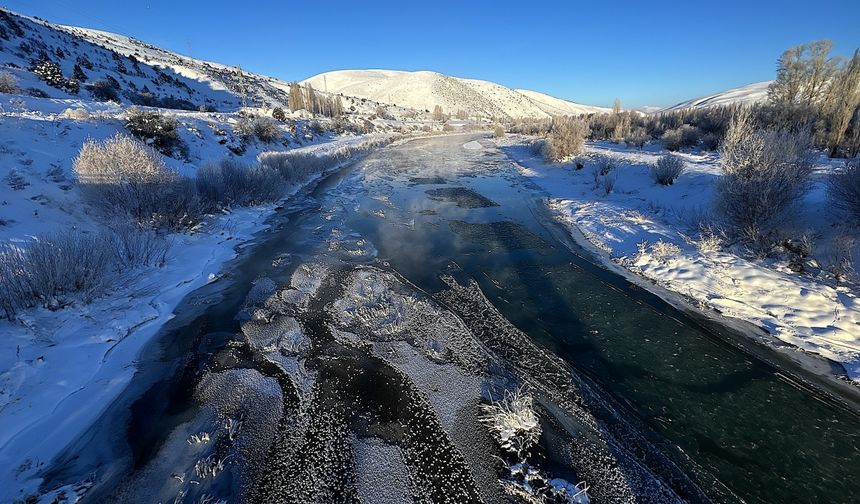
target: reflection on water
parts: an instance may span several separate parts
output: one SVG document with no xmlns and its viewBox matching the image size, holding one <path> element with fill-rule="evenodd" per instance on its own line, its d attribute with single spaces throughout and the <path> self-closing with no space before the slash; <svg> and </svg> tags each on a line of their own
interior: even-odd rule
<svg viewBox="0 0 860 504">
<path fill-rule="evenodd" d="M 262 469 L 270 497 L 279 499 L 302 486 L 317 463 L 314 440 L 297 443 L 286 435 L 304 396 L 318 397 L 308 418 L 330 450 L 344 450 L 350 434 L 403 443 L 405 458 L 391 467 L 409 465 L 439 490 L 438 468 L 420 456 L 406 442 L 410 418 L 421 418 L 419 441 L 438 439 L 446 418 L 433 419 L 427 404 L 417 404 L 410 383 L 427 385 L 431 402 L 461 392 L 438 378 L 461 376 L 447 367 L 405 378 L 395 367 L 410 368 L 418 350 L 457 361 L 444 342 L 450 321 L 433 338 L 385 347 L 385 358 L 353 348 L 343 327 L 333 330 L 339 311 L 332 309 L 353 269 L 367 264 L 402 279 L 401 294 L 417 287 L 451 310 L 486 349 L 507 360 L 494 366 L 511 366 L 533 376 L 542 410 L 554 419 L 545 426 L 543 442 L 547 468 L 567 478 L 566 457 L 577 457 L 577 449 L 605 442 L 618 461 L 627 456 L 612 447 L 614 438 L 683 497 L 693 501 L 706 500 L 668 461 L 675 461 L 714 501 L 781 502 L 848 502 L 860 492 L 860 433 L 856 416 L 818 400 L 779 377 L 771 367 L 734 349 L 661 301 L 583 259 L 582 252 L 558 240 L 557 230 L 541 209 L 541 193 L 521 177 L 501 152 L 486 141 L 484 150 L 464 150 L 465 136 L 419 140 L 383 150 L 325 181 L 308 196 L 282 211 L 269 235 L 231 271 L 230 283 L 199 317 L 188 320 L 180 316 L 141 367 L 150 371 L 135 379 L 150 388 L 135 398 L 127 433 L 134 467 L 143 468 L 184 429 L 196 428 L 203 414 L 191 399 L 198 388 L 214 381 L 200 374 L 252 367 L 268 388 L 280 382 L 285 412 L 279 426 L 274 446 Z M 254 288 L 267 296 L 293 281 L 301 265 L 320 261 L 338 265 L 316 299 L 291 292 L 282 296 L 295 302 L 276 316 L 297 318 L 310 341 L 295 347 L 308 349 L 308 374 L 328 387 L 303 392 L 282 375 L 283 366 L 297 366 L 292 353 L 242 347 L 240 321 L 234 317 L 248 306 L 245 295 Z M 346 472 L 331 484 L 340 492 L 374 476 L 353 468 L 355 461 L 332 454 L 326 468 Z M 493 478 L 492 468 L 477 469 L 476 460 L 487 461 L 486 442 L 480 452 L 449 456 L 466 482 L 468 461 L 476 478 Z M 440 309 L 417 325 L 429 328 L 453 315 Z M 389 453 L 364 439 L 353 443 L 357 453 Z M 444 425 L 456 445 L 466 432 L 472 440 L 481 436 Z M 66 467 L 99 465 L 71 453 Z M 456 453 L 447 440 L 426 449 Z M 485 483 L 480 486 L 485 501 L 495 500 Z M 228 483 L 218 488 L 225 495 L 237 495 Z M 385 302 L 371 312 L 377 315 L 391 308 Z M 630 488 L 646 489 L 649 483 L 629 482 Z M 107 413 L 102 428 L 117 422 Z M 578 417 L 568 414 L 577 408 L 588 413 Z M 364 336 L 372 340 L 391 328 Z M 358 280 L 356 289 L 374 289 Z M 146 481 L 135 472 L 132 481 Z"/>
<path fill-rule="evenodd" d="M 680 450 L 669 450 L 700 472 L 703 485 L 712 475 L 742 498 L 752 502 L 847 502 L 860 493 L 860 429 L 856 416 L 821 402 L 778 377 L 770 367 L 730 348 L 658 301 L 637 299 L 626 289 L 617 287 L 618 279 L 608 282 L 552 237 L 536 208 L 540 195 L 523 183 L 498 151 L 458 151 L 457 142 L 430 141 L 443 155 L 374 160 L 364 177 L 369 192 L 385 191 L 401 215 L 416 218 L 412 226 L 398 226 L 396 222 L 350 218 L 346 222 L 376 243 L 381 257 L 416 284 L 430 291 L 440 289 L 437 274 L 451 260 L 479 284 L 488 297 L 508 319 L 546 347 L 592 377 Z M 433 203 L 406 182 L 429 171 L 499 203 L 498 207 L 465 210 L 450 203 Z M 463 166 L 474 167 L 476 171 L 463 178 Z M 460 163 L 445 162 L 446 156 L 464 158 Z M 419 212 L 429 207 L 435 212 L 431 215 Z M 385 179 L 375 176 L 374 169 L 385 174 Z"/>
</svg>

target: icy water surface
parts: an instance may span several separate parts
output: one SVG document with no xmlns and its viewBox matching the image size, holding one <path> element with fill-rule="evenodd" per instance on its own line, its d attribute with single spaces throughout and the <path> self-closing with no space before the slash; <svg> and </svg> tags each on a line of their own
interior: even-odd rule
<svg viewBox="0 0 860 504">
<path fill-rule="evenodd" d="M 516 494 L 540 488 L 548 502 L 562 502 L 578 481 L 588 485 L 592 502 L 854 502 L 860 493 L 860 430 L 856 415 L 793 384 L 770 365 L 734 348 L 703 325 L 595 265 L 545 216 L 539 191 L 522 179 L 505 155 L 486 141 L 484 150 L 462 149 L 466 136 L 419 140 L 386 148 L 330 178 L 278 214 L 275 228 L 236 263 L 224 287 L 210 286 L 189 297 L 178 317 L 149 350 L 129 391 L 56 467 L 49 480 L 60 485 L 88 473 L 94 486 L 85 499 L 95 502 L 523 502 Z M 543 432 L 538 445 L 517 457 L 503 451 L 480 418 L 480 405 L 520 386 L 533 396 Z"/>
</svg>

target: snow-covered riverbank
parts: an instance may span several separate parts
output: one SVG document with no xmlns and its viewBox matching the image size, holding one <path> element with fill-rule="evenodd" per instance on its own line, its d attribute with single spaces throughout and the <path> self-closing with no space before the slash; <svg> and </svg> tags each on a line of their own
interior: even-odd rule
<svg viewBox="0 0 860 504">
<path fill-rule="evenodd" d="M 134 271 L 120 277 L 110 292 L 90 303 L 73 304 L 57 311 L 40 308 L 20 312 L 14 321 L 0 320 L 0 417 L 0 468 L 0 502 L 23 497 L 35 492 L 40 482 L 39 473 L 66 445 L 95 420 L 128 383 L 136 371 L 136 360 L 143 347 L 174 314 L 174 309 L 187 294 L 221 276 L 224 265 L 237 256 L 242 247 L 252 245 L 256 234 L 267 227 L 266 221 L 278 205 L 268 205 L 238 209 L 228 214 L 213 217 L 192 233 L 174 233 L 169 236 L 171 245 L 165 266 Z M 364 144 L 388 141 L 383 134 L 342 138 L 300 149 L 319 154 L 345 148 L 362 148 Z M 289 193 L 294 195 L 302 186 L 295 186 Z"/>
<path fill-rule="evenodd" d="M 708 217 L 715 179 L 719 172 L 718 158 L 712 154 L 682 154 L 687 170 L 673 186 L 659 186 L 652 181 L 648 167 L 666 152 L 628 149 L 606 143 L 588 144 L 585 156 L 602 156 L 613 161 L 615 186 L 609 194 L 596 182 L 589 162 L 581 171 L 570 165 L 548 165 L 530 151 L 522 138 L 508 137 L 497 142 L 519 166 L 521 172 L 547 192 L 549 208 L 559 220 L 603 252 L 608 259 L 666 289 L 678 293 L 705 310 L 715 310 L 723 315 L 751 322 L 781 341 L 839 363 L 853 382 L 860 382 L 860 306 L 855 289 L 837 283 L 824 272 L 798 274 L 791 270 L 785 261 L 753 258 L 721 243 L 719 237 L 700 232 L 699 223 Z M 801 229 L 826 229 L 817 238 L 822 242 L 832 240 L 838 231 L 831 224 L 822 182 L 818 181 L 804 202 L 796 226 Z M 830 168 L 823 158 L 820 173 Z"/>
</svg>

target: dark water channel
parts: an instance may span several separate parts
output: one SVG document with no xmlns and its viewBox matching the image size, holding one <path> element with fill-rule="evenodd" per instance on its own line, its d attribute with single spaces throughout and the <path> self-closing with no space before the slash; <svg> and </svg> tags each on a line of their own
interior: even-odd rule
<svg viewBox="0 0 860 504">
<path fill-rule="evenodd" d="M 169 430 L 191 418 L 189 395 L 202 369 L 209 367 L 256 367 L 263 375 L 278 376 L 263 364 L 239 353 L 222 363 L 219 351 L 236 341 L 240 323 L 236 318 L 253 280 L 264 275 L 280 283 L 288 282 L 292 264 L 322 256 L 336 256 L 339 261 L 385 265 L 428 294 L 445 289 L 440 274 L 451 271 L 477 282 L 484 294 L 508 321 L 598 385 L 622 413 L 634 419 L 657 448 L 681 467 L 711 500 L 718 501 L 775 502 L 856 502 L 860 492 L 860 423 L 854 413 L 792 383 L 774 367 L 726 343 L 703 325 L 586 259 L 587 253 L 563 239 L 541 206 L 541 193 L 520 176 L 502 152 L 488 144 L 482 149 L 464 149 L 464 136 L 414 141 L 385 149 L 326 179 L 315 190 L 281 211 L 276 226 L 260 239 L 260 244 L 235 264 L 225 287 L 210 286 L 191 295 L 184 306 L 194 316 L 179 314 L 144 358 L 136 384 L 146 390 L 106 413 L 104 423 L 128 422 L 124 435 L 131 448 L 127 467 L 140 469 L 157 452 Z M 116 449 L 117 440 L 100 440 L 93 434 L 79 441 L 79 448 L 109 455 L 86 462 L 95 468 Z M 82 460 L 70 458 L 66 465 L 80 472 Z M 62 479 L 63 465 L 54 478 Z"/>
</svg>

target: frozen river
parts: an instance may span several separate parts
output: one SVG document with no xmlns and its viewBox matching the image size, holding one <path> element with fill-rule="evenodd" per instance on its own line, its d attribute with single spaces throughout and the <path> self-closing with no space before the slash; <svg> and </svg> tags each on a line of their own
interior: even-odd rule
<svg viewBox="0 0 860 504">
<path fill-rule="evenodd" d="M 145 355 L 130 388 L 56 464 L 49 481 L 59 485 L 89 475 L 95 485 L 85 500 L 108 502 L 523 502 L 513 494 L 539 491 L 554 503 L 587 485 L 592 502 L 848 502 L 860 494 L 860 426 L 857 415 L 822 394 L 797 385 L 772 365 L 731 343 L 739 335 L 685 314 L 597 265 L 546 216 L 540 191 L 523 179 L 503 152 L 484 139 L 457 136 L 417 140 L 386 148 L 329 177 L 279 211 L 270 230 L 234 262 L 228 277 L 191 295 Z M 518 389 L 532 398 L 541 433 L 537 443 L 517 455 L 502 449 L 483 419 L 481 405 Z"/>
</svg>

